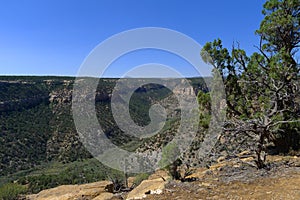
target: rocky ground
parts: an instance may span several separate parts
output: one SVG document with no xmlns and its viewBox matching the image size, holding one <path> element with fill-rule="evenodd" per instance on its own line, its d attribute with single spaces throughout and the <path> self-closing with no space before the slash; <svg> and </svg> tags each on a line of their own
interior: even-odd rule
<svg viewBox="0 0 300 200">
<path fill-rule="evenodd" d="M 293 199 L 297 200 L 300 199 L 300 159 L 295 157 L 296 158 L 271 157 L 272 162 L 269 167 L 269 169 L 258 170 L 244 164 L 222 165 L 226 163 L 214 165 L 216 167 L 208 170 L 203 169 L 194 175 L 200 179 L 193 182 L 179 182 L 173 181 L 167 184 L 163 193 L 159 195 L 149 195 L 144 199 L 149 200 L 186 199 L 264 199 Z"/>
<path fill-rule="evenodd" d="M 92 199 L 98 200 L 103 199 L 110 199 L 114 200 L 127 199 L 162 200 L 177 199 L 181 200 L 206 199 L 285 199 L 300 199 L 300 157 L 294 157 L 268 156 L 268 165 L 265 169 L 257 170 L 251 163 L 251 158 L 238 158 L 230 160 L 222 161 L 208 168 L 197 168 L 190 177 L 191 182 L 170 181 L 162 179 L 168 179 L 167 173 L 161 171 L 157 172 L 149 177 L 149 179 L 144 181 L 137 187 L 129 193 L 112 194 L 108 192 L 110 183 L 106 182 L 88 184 L 80 186 L 62 186 L 52 189 L 43 191 L 36 195 L 26 196 L 30 199 L 40 200 L 43 199 L 87 200 Z"/>
</svg>

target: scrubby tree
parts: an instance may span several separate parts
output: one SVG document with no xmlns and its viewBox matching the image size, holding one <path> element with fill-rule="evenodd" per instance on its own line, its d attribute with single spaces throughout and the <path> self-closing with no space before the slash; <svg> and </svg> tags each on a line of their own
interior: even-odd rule
<svg viewBox="0 0 300 200">
<path fill-rule="evenodd" d="M 180 151 L 176 143 L 169 143 L 169 144 L 165 146 L 162 150 L 162 157 L 160 161 L 159 162 L 159 166 L 166 169 L 169 173 L 172 178 L 176 180 L 179 180 L 181 177 L 180 173 L 178 168 L 182 163 L 180 159 L 174 159 L 177 158 L 179 154 L 180 156 Z"/>
<path fill-rule="evenodd" d="M 224 125 L 224 130 L 236 134 L 244 134 L 253 138 L 256 142 L 255 146 L 256 160 L 257 167 L 261 168 L 265 166 L 265 162 L 266 144 L 272 142 L 282 151 L 287 152 L 290 148 L 299 149 L 300 127 L 299 121 L 300 117 L 299 98 L 300 100 L 299 67 L 296 58 L 296 54 L 299 48 L 300 35 L 299 31 L 300 25 L 300 2 L 297 0 L 269 0 L 264 4 L 262 13 L 265 16 L 256 33 L 260 38 L 260 43 L 257 47 L 257 51 L 248 57 L 244 50 L 240 49 L 239 45 L 234 45 L 231 52 L 224 48 L 220 39 L 207 43 L 202 50 L 201 55 L 204 61 L 213 65 L 215 69 L 221 74 L 225 87 L 228 119 Z"/>
<path fill-rule="evenodd" d="M 211 118 L 211 104 L 210 93 L 205 93 L 201 91 L 199 91 L 197 95 L 197 99 L 198 101 L 200 114 L 199 119 L 200 126 L 204 128 L 208 128 Z"/>
</svg>

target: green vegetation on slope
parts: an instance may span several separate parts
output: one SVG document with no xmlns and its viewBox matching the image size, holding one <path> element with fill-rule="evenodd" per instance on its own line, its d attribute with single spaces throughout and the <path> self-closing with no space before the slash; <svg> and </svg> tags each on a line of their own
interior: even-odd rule
<svg viewBox="0 0 300 200">
<path fill-rule="evenodd" d="M 20 183 L 29 185 L 28 191 L 33 192 L 63 184 L 85 183 L 104 179 L 115 174 L 122 175 L 122 173 L 109 169 L 91 158 L 91 156 L 80 142 L 79 138 L 74 125 L 71 109 L 72 93 L 74 78 L 68 77 L 0 77 L 0 117 L 1 121 L 0 132 L 0 185 L 17 180 Z M 134 151 L 142 144 L 141 140 L 132 136 L 124 134 L 118 127 L 112 116 L 109 96 L 115 85 L 117 79 L 100 79 L 96 96 L 96 109 L 99 122 L 105 133 L 112 142 L 122 148 L 130 151 Z M 137 124 L 146 125 L 150 122 L 148 111 L 152 104 L 168 96 L 171 92 L 167 88 L 153 84 L 149 84 L 143 86 L 135 91 L 130 101 L 130 115 Z M 195 86 L 198 91 L 206 88 L 204 82 L 196 79 L 191 80 L 191 84 Z M 172 126 L 174 119 L 169 119 L 162 132 L 167 132 Z"/>
</svg>

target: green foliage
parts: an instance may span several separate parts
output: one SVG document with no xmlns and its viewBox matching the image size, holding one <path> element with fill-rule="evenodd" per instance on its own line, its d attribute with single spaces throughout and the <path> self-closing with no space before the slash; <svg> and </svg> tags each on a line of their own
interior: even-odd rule
<svg viewBox="0 0 300 200">
<path fill-rule="evenodd" d="M 106 178 L 106 179 L 111 181 L 113 184 L 113 192 L 119 192 L 123 189 L 127 188 L 128 187 L 127 178 L 127 174 L 123 174 L 125 173 L 120 171 L 114 170 L 112 171 L 114 172 L 107 173 Z"/>
<path fill-rule="evenodd" d="M 15 177 L 18 181 L 18 183 L 29 186 L 27 192 L 32 193 L 37 193 L 42 190 L 52 188 L 60 185 L 75 184 L 81 184 L 103 180 L 107 179 L 111 177 L 116 177 L 123 180 L 125 176 L 120 172 L 116 170 L 108 168 L 95 159 L 89 159 L 87 160 L 74 162 L 65 164 L 59 163 L 52 163 L 45 166 L 45 168 L 32 170 L 31 172 L 25 175 L 21 175 L 21 177 Z"/>
<path fill-rule="evenodd" d="M 3 175 L 7 173 L 12 173 L 17 170 L 21 170 L 29 168 L 39 163 L 39 161 L 46 159 L 45 152 L 46 154 L 46 143 L 50 136 L 51 129 L 49 126 L 49 122 L 52 116 L 51 111 L 46 103 L 42 103 L 30 109 L 26 109 L 21 111 L 13 111 L 6 113 L 0 113 L 0 117 L 1 125 L 0 129 L 1 133 L 0 138 L 0 163 L 1 167 L 0 174 Z"/>
<path fill-rule="evenodd" d="M 160 161 L 159 160 L 159 165 L 161 168 L 165 168 L 169 173 L 172 178 L 178 180 L 181 178 L 178 168 L 182 163 L 180 159 L 178 158 L 176 158 L 180 155 L 180 151 L 176 143 L 172 142 L 170 143 L 168 143 L 162 150 L 162 157 Z"/>
<path fill-rule="evenodd" d="M 299 137 L 299 127 L 295 127 L 295 122 L 299 122 L 300 103 L 299 102 L 299 65 L 295 59 L 295 54 L 299 49 L 300 35 L 299 31 L 300 27 L 299 23 L 300 19 L 300 2 L 296 0 L 269 0 L 264 5 L 263 13 L 265 17 L 256 33 L 261 37 L 261 42 L 258 48 L 259 53 L 255 53 L 248 57 L 245 51 L 235 45 L 230 54 L 227 49 L 223 47 L 220 39 L 207 43 L 202 50 L 201 55 L 205 62 L 212 64 L 216 70 L 220 72 L 225 86 L 226 100 L 228 109 L 229 125 L 229 129 L 234 130 L 239 133 L 253 134 L 253 138 L 257 139 L 256 149 L 258 168 L 263 167 L 263 161 L 260 154 L 265 150 L 265 142 L 274 142 L 278 148 L 285 146 L 286 151 L 291 147 L 299 147 L 300 142 Z M 276 135 L 282 135 L 280 141 Z M 285 144 L 281 141 L 284 137 Z"/>
<path fill-rule="evenodd" d="M 171 91 L 167 88 L 166 87 L 155 84 L 147 84 L 137 89 L 132 95 L 129 104 L 129 111 L 132 118 L 136 123 L 137 124 L 141 126 L 145 126 L 149 124 L 150 123 L 149 110 L 153 103 L 163 99 L 171 94 Z"/>
<path fill-rule="evenodd" d="M 3 200 L 16 200 L 20 194 L 22 194 L 26 193 L 27 189 L 26 186 L 15 183 L 8 183 L 6 184 L 1 186 L 0 189 L 0 199 Z"/>
<path fill-rule="evenodd" d="M 173 158 L 179 157 L 177 156 L 181 153 L 180 152 L 178 148 L 176 143 L 169 143 L 169 144 L 164 147 L 163 146 L 162 153 L 162 157 L 160 161 L 159 162 L 159 166 L 161 167 L 165 167 L 169 165 L 174 162 L 175 159 Z"/>
<path fill-rule="evenodd" d="M 5 106 L 1 103 L 0 106 L 0 185 L 17 180 L 19 183 L 28 185 L 28 193 L 36 193 L 41 190 L 64 184 L 78 184 L 91 182 L 106 179 L 110 176 L 117 180 L 124 180 L 124 174 L 106 167 L 95 161 L 80 142 L 72 117 L 71 102 L 68 98 L 71 94 L 74 78 L 70 77 L 13 77 L 5 76 L 0 78 L 0 103 L 5 101 Z M 133 152 L 141 144 L 141 140 L 132 136 L 124 134 L 118 127 L 112 115 L 109 98 L 101 98 L 101 94 L 108 97 L 116 83 L 117 79 L 100 79 L 97 90 L 100 95 L 96 96 L 96 111 L 99 122 L 105 133 L 112 142 L 122 148 Z M 140 125 L 147 125 L 149 122 L 148 109 L 153 103 L 162 99 L 171 94 L 170 90 L 162 86 L 153 84 L 148 84 L 135 91 L 130 101 L 130 112 L 131 116 L 136 123 Z M 203 79 L 195 78 L 189 80 L 195 91 L 203 90 L 207 90 Z M 171 118 L 167 120 L 166 125 L 162 131 L 172 134 L 169 129 L 174 129 L 177 119 Z M 140 179 L 146 178 L 143 174 Z"/>
<path fill-rule="evenodd" d="M 198 100 L 200 114 L 199 119 L 200 126 L 204 128 L 208 128 L 210 123 L 211 117 L 211 104 L 210 93 L 205 93 L 201 91 L 199 91 L 197 96 Z"/>
<path fill-rule="evenodd" d="M 147 180 L 149 176 L 150 175 L 146 173 L 143 173 L 136 175 L 133 182 L 134 185 L 137 186 L 144 180 Z"/>
<path fill-rule="evenodd" d="M 269 0 L 264 4 L 262 13 L 265 17 L 260 25 L 260 29 L 255 32 L 260 35 L 265 42 L 261 49 L 270 52 L 274 52 L 274 51 L 278 52 L 282 50 L 290 54 L 294 48 L 299 47 L 298 45 L 300 41 L 300 37 L 299 33 L 300 25 L 299 21 L 300 15 L 300 2 L 297 0 Z"/>
</svg>

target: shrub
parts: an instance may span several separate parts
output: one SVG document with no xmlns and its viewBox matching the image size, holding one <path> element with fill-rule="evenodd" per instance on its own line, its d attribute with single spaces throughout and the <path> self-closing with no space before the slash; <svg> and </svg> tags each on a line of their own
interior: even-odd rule
<svg viewBox="0 0 300 200">
<path fill-rule="evenodd" d="M 149 175 L 150 174 L 142 173 L 137 175 L 136 175 L 134 180 L 133 183 L 134 187 L 135 186 L 139 185 L 142 181 L 148 179 Z"/>
<path fill-rule="evenodd" d="M 0 187 L 0 199 L 3 200 L 16 200 L 20 194 L 24 194 L 27 190 L 26 186 L 15 183 L 8 183 Z"/>
<path fill-rule="evenodd" d="M 170 143 L 164 147 L 162 151 L 162 157 L 160 161 L 159 162 L 159 166 L 166 169 L 170 175 L 173 179 L 178 180 L 180 179 L 180 174 L 178 168 L 182 163 L 183 162 L 179 159 L 174 160 L 180 153 L 179 148 L 178 148 L 176 143 Z"/>
</svg>

